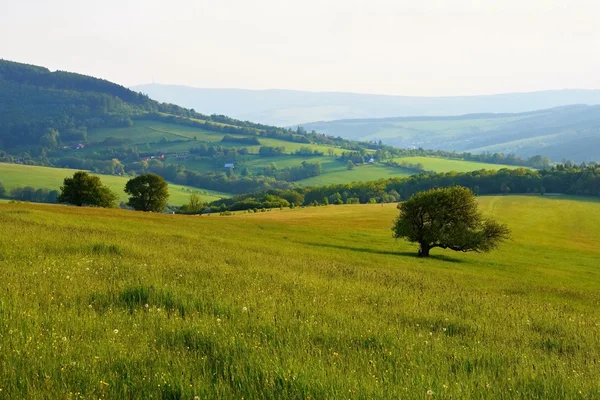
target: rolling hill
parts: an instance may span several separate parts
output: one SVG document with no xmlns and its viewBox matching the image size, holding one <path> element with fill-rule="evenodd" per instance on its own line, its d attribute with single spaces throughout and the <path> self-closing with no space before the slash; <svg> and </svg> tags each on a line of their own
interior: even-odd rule
<svg viewBox="0 0 600 400">
<path fill-rule="evenodd" d="M 0 203 L 0 278 L 4 288 L 0 303 L 0 387 L 5 398 L 224 398 L 269 399 L 384 398 L 521 399 L 597 398 L 600 351 L 600 268 L 600 201 L 500 195 L 478 199 L 483 213 L 509 225 L 514 238 L 489 255 L 438 250 L 428 259 L 417 259 L 415 245 L 391 239 L 390 225 L 398 212 L 394 204 L 329 206 L 220 217 L 192 217 L 111 210 Z"/>
<path fill-rule="evenodd" d="M 283 128 L 238 120 L 222 115 L 207 115 L 171 104 L 160 103 L 115 83 L 78 74 L 59 71 L 53 72 L 41 67 L 0 60 L 0 161 L 87 170 L 110 175 L 157 173 L 170 182 L 195 187 L 202 191 L 237 194 L 273 189 L 289 189 L 300 186 L 375 180 L 382 178 L 405 176 L 422 171 L 389 164 L 389 160 L 402 156 L 422 156 L 427 154 L 404 154 L 402 150 L 378 143 L 350 140 L 299 129 Z M 356 168 L 347 168 L 350 159 Z M 519 162 L 513 159 L 511 165 L 518 166 Z M 490 169 L 497 169 L 496 164 L 489 164 Z"/>
<path fill-rule="evenodd" d="M 55 168 L 14 164 L 0 163 L 0 181 L 8 192 L 17 187 L 24 187 L 28 186 L 38 189 L 57 190 L 62 186 L 64 178 L 72 176 L 77 170 L 62 168 Z M 171 205 L 180 206 L 187 203 L 190 194 L 195 193 L 201 197 L 202 201 L 209 202 L 228 196 L 227 194 L 203 190 L 169 183 L 169 199 L 168 203 Z M 98 175 L 105 185 L 119 195 L 119 201 L 127 201 L 128 197 L 124 190 L 125 184 L 131 178 L 112 175 Z"/>
<path fill-rule="evenodd" d="M 270 125 L 285 126 L 293 126 L 314 121 L 327 121 L 345 119 L 378 118 L 416 116 L 459 115 L 479 113 L 518 113 L 576 104 L 600 104 L 600 90 L 555 90 L 527 93 L 514 93 L 482 96 L 426 97 L 396 96 L 329 92 L 321 93 L 287 90 L 207 89 L 183 86 L 156 84 L 146 84 L 132 87 L 132 89 L 144 93 L 157 100 L 176 104 L 209 114 L 225 114 L 239 119 L 259 122 Z"/>
<path fill-rule="evenodd" d="M 453 151 L 478 153 L 483 152 L 493 152 L 513 153 L 526 157 L 542 154 L 556 161 L 566 159 L 578 162 L 600 161 L 600 106 L 575 105 L 516 114 L 479 114 L 444 117 L 413 117 L 374 119 L 361 119 L 311 123 L 302 125 L 309 130 L 315 130 L 330 135 L 336 135 L 355 140 L 378 140 L 394 146 L 432 148 Z"/>
</svg>

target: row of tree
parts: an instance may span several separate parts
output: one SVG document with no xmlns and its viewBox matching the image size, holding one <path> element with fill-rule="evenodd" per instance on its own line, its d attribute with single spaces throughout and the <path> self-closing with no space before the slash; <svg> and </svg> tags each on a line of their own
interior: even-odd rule
<svg viewBox="0 0 600 400">
<path fill-rule="evenodd" d="M 91 175 L 83 171 L 79 171 L 69 178 L 65 178 L 61 191 L 57 198 L 57 202 L 61 203 L 65 203 L 76 206 L 85 206 L 111 208 L 116 207 L 117 201 L 119 196 L 108 187 L 102 183 L 99 177 Z M 160 176 L 153 174 L 144 174 L 127 181 L 124 191 L 130 196 L 127 205 L 135 210 L 146 211 L 160 212 L 165 209 L 169 195 L 167 182 Z"/>
<path fill-rule="evenodd" d="M 593 196 L 600 196 L 600 166 L 570 166 L 561 164 L 549 169 L 535 170 L 520 168 L 515 169 L 485 170 L 461 173 L 452 172 L 446 173 L 426 173 L 404 178 L 397 178 L 368 182 L 357 182 L 308 188 L 286 188 L 282 190 L 273 189 L 258 193 L 238 195 L 232 198 L 215 201 L 209 206 L 220 207 L 224 205 L 231 210 L 243 209 L 249 198 L 261 204 L 267 195 L 285 199 L 297 206 L 322 205 L 326 204 L 377 203 L 393 202 L 410 198 L 413 194 L 436 188 L 458 186 L 467 187 L 478 195 L 506 194 L 510 193 L 527 194 L 539 194 L 554 193 Z M 294 200 L 289 200 L 290 193 L 295 193 Z"/>
</svg>

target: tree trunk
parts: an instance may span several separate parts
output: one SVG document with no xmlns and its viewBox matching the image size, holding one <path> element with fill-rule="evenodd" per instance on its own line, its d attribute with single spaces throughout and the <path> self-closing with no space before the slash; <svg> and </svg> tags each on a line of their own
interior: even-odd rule
<svg viewBox="0 0 600 400">
<path fill-rule="evenodd" d="M 421 243 L 420 246 L 419 253 L 418 253 L 420 257 L 429 257 L 430 255 L 430 249 L 431 249 L 428 244 L 424 243 Z"/>
</svg>

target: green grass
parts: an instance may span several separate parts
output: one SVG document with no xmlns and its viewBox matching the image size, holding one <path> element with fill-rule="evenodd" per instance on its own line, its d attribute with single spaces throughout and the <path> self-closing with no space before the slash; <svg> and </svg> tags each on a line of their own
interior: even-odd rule
<svg viewBox="0 0 600 400">
<path fill-rule="evenodd" d="M 100 143 L 109 137 L 130 139 L 126 146 L 136 146 L 143 150 L 146 144 L 150 144 L 150 150 L 154 151 L 173 152 L 189 151 L 191 147 L 197 147 L 202 143 L 221 145 L 230 148 L 247 148 L 251 153 L 258 154 L 259 146 L 231 143 L 222 143 L 221 140 L 225 134 L 187 126 L 151 121 L 142 120 L 136 121 L 132 127 L 122 128 L 105 128 L 89 131 L 89 140 L 98 144 L 87 147 L 86 152 L 106 147 Z M 262 146 L 285 147 L 286 154 L 290 154 L 303 147 L 309 147 L 327 154 L 328 149 L 332 149 L 336 155 L 340 155 L 346 149 L 315 144 L 305 144 L 264 137 L 259 137 Z M 167 143 L 158 143 L 162 138 L 167 139 Z M 183 144 L 180 140 L 187 140 Z M 240 136 L 238 133 L 233 136 Z M 189 140 L 194 138 L 198 140 Z"/>
<path fill-rule="evenodd" d="M 13 164 L 0 163 L 0 182 L 3 182 L 7 191 L 15 187 L 31 186 L 40 189 L 59 190 L 63 183 L 64 178 L 73 175 L 77 170 Z M 181 205 L 186 204 L 192 192 L 199 193 L 204 201 L 208 202 L 229 196 L 226 194 L 173 184 L 169 184 L 169 194 L 170 192 L 169 204 L 176 205 Z M 130 178 L 126 177 L 107 175 L 98 175 L 104 184 L 111 188 L 114 192 L 119 194 L 120 201 L 127 201 L 127 195 L 124 191 L 125 184 Z"/>
<path fill-rule="evenodd" d="M 490 170 L 498 170 L 504 168 L 512 169 L 519 168 L 518 166 L 485 163 L 460 160 L 455 160 L 433 157 L 406 157 L 402 158 L 397 158 L 393 160 L 400 163 L 404 161 L 412 164 L 416 164 L 420 163 L 423 164 L 425 170 L 439 172 L 449 172 L 453 171 L 458 172 L 469 172 L 483 169 Z"/>
<path fill-rule="evenodd" d="M 466 254 L 435 250 L 431 259 L 415 259 L 416 246 L 391 239 L 390 223 L 397 213 L 394 205 L 330 206 L 221 217 L 191 217 L 57 206 L 2 204 L 0 210 L 0 278 L 4 284 L 0 300 L 0 394 L 7 398 L 211 398 L 280 399 L 291 398 L 514 399 L 597 398 L 600 390 L 600 202 L 526 196 L 480 197 L 482 211 L 510 225 L 514 238 L 492 254 Z"/>
<path fill-rule="evenodd" d="M 341 184 L 362 181 L 370 181 L 394 177 L 405 177 L 413 174 L 399 168 L 392 167 L 377 163 L 373 164 L 365 164 L 360 166 L 356 166 L 353 170 L 347 170 L 346 163 L 336 162 L 336 164 L 324 170 L 322 175 L 301 180 L 296 182 L 299 185 L 307 187 L 310 186 L 320 186 L 332 184 Z"/>
</svg>

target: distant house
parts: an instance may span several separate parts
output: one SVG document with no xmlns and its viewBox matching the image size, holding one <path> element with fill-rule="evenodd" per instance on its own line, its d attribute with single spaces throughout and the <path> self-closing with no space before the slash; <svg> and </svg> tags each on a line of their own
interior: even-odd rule
<svg viewBox="0 0 600 400">
<path fill-rule="evenodd" d="M 225 169 L 235 168 L 234 163 L 226 163 L 224 166 Z"/>
<path fill-rule="evenodd" d="M 374 163 L 375 161 L 375 159 L 374 158 L 370 158 L 368 161 L 368 163 Z"/>
</svg>

